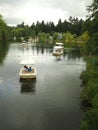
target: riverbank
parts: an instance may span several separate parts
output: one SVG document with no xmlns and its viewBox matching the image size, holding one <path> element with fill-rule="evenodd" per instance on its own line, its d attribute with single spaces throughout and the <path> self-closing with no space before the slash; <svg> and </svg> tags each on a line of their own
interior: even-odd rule
<svg viewBox="0 0 98 130">
<path fill-rule="evenodd" d="M 82 72 L 81 77 L 82 81 L 83 91 L 81 96 L 82 102 L 85 107 L 84 108 L 84 115 L 82 120 L 81 123 L 80 129 L 83 130 L 97 130 L 98 128 L 98 57 L 92 57 L 94 56 L 87 58 L 86 57 L 87 66 L 86 70 Z"/>
</svg>

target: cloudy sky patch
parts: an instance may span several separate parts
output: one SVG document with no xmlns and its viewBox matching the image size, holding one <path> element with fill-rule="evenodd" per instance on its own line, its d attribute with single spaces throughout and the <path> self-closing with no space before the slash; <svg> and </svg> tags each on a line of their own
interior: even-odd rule
<svg viewBox="0 0 98 130">
<path fill-rule="evenodd" d="M 22 0 L 0 0 L 0 14 L 1 14 L 8 25 L 13 25 L 22 23 L 24 20 L 24 23 L 30 25 L 34 22 L 35 24 L 38 20 L 40 23 L 43 19 L 45 22 L 49 22 L 51 21 L 57 24 L 58 20 L 61 19 L 62 21 L 69 18 L 70 16 L 74 17 L 83 18 L 83 19 L 85 18 L 87 13 L 86 8 L 87 6 L 91 4 L 92 0 L 58 0 L 30 0 L 26 1 Z"/>
</svg>

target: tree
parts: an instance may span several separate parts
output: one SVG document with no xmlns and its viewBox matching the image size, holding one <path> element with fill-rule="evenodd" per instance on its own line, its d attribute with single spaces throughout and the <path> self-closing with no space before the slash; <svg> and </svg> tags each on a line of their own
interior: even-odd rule
<svg viewBox="0 0 98 130">
<path fill-rule="evenodd" d="M 84 32 L 81 36 L 78 37 L 79 40 L 87 42 L 85 41 L 87 41 L 91 38 L 90 37 L 88 33 L 88 31 Z"/>
<path fill-rule="evenodd" d="M 60 32 L 62 32 L 62 24 L 63 26 L 62 21 L 60 18 L 56 27 L 58 29 L 55 31 Z"/>
<path fill-rule="evenodd" d="M 74 34 L 73 36 L 70 32 L 66 32 L 65 34 L 66 42 L 69 42 L 74 40 Z"/>
<path fill-rule="evenodd" d="M 89 6 L 88 6 L 87 10 L 89 11 L 90 15 L 88 15 L 88 16 L 92 23 L 92 29 L 90 30 L 92 34 L 96 32 L 98 32 L 98 0 L 93 0 L 92 4 Z"/>
<path fill-rule="evenodd" d="M 88 6 L 87 10 L 88 10 L 90 14 L 88 19 L 90 19 L 92 24 L 90 25 L 92 25 L 91 28 L 90 32 L 91 36 L 91 40 L 90 38 L 89 43 L 88 41 L 86 45 L 88 53 L 88 54 L 93 55 L 98 55 L 98 0 L 93 0 L 92 4 L 90 5 L 92 6 Z"/>
<path fill-rule="evenodd" d="M 70 15 L 69 20 L 71 24 L 70 26 L 70 30 L 69 30 L 72 34 L 76 34 L 78 36 L 82 34 L 83 33 L 82 29 L 84 21 L 81 19 L 80 20 L 76 17 L 77 18 L 72 18 Z"/>
<path fill-rule="evenodd" d="M 0 41 L 5 41 L 7 38 L 7 32 L 8 34 L 7 30 L 7 28 L 8 30 L 7 25 L 4 21 L 2 16 L 0 14 Z"/>
</svg>

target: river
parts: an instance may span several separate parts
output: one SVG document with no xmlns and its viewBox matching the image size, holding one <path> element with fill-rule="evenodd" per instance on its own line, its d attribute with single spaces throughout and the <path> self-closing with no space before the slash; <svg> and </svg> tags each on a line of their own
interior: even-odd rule
<svg viewBox="0 0 98 130">
<path fill-rule="evenodd" d="M 7 49 L 7 50 L 4 56 L 2 53 L 3 58 L 0 58 L 2 60 L 0 63 L 0 130 L 78 130 L 79 128 L 82 112 L 80 104 L 80 95 L 82 91 L 81 85 L 81 81 L 79 77 L 81 73 L 85 68 L 85 64 L 82 57 L 81 57 L 79 53 L 74 52 L 64 53 L 66 54 L 60 58 L 62 59 L 56 59 L 53 55 L 52 57 L 51 49 L 47 48 L 33 47 L 32 45 L 28 45 L 27 47 L 20 46 L 17 42 L 16 44 L 11 43 Z M 37 80 L 34 82 L 28 81 L 20 82 L 19 79 L 19 71 L 22 66 L 20 64 L 21 59 L 25 57 L 31 57 L 35 60 L 35 64 L 37 71 Z"/>
</svg>

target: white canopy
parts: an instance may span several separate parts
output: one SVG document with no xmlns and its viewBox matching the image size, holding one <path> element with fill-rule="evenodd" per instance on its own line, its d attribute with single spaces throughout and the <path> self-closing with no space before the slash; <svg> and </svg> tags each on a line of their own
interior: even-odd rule
<svg viewBox="0 0 98 130">
<path fill-rule="evenodd" d="M 63 49 L 63 47 L 61 46 L 54 46 L 54 49 Z"/>
<path fill-rule="evenodd" d="M 29 58 L 27 59 L 28 58 L 24 59 L 20 62 L 20 64 L 25 65 L 31 65 L 35 64 L 35 63 L 34 59 Z"/>
<path fill-rule="evenodd" d="M 57 45 L 63 45 L 63 43 L 54 43 Z"/>
</svg>

